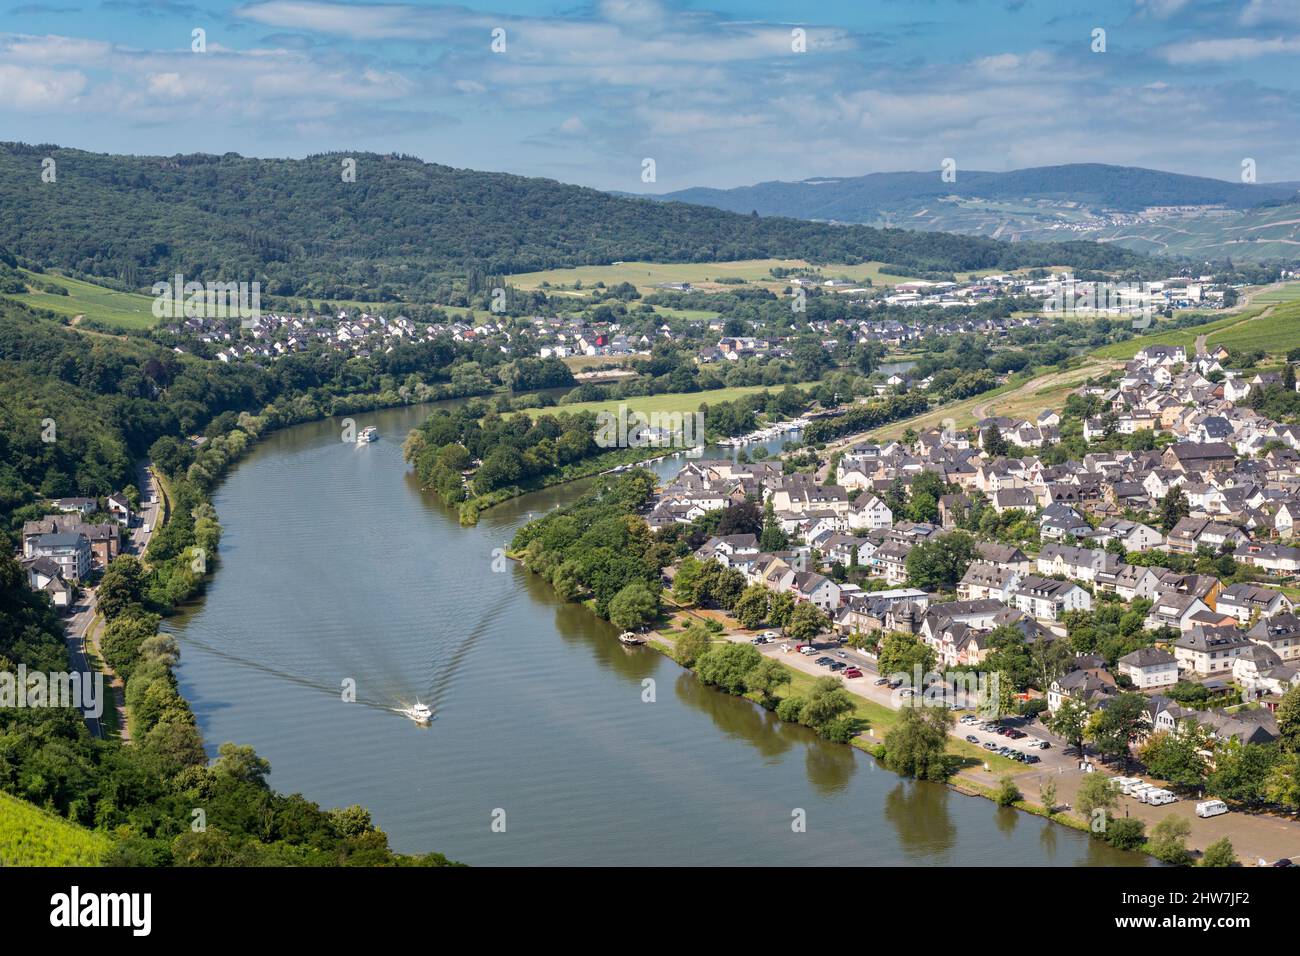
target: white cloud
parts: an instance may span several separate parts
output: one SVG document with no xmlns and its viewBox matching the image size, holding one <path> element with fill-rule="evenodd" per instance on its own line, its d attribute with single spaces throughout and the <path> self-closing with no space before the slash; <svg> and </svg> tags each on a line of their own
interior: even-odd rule
<svg viewBox="0 0 1300 956">
<path fill-rule="evenodd" d="M 86 87 L 87 81 L 85 75 L 78 71 L 57 71 L 0 63 L 0 102 L 22 111 L 60 110 L 74 106 Z"/>
<path fill-rule="evenodd" d="M 1177 65 L 1185 65 L 1203 63 L 1222 63 L 1270 55 L 1300 53 L 1300 37 L 1279 37 L 1268 39 L 1246 37 L 1200 40 L 1168 46 L 1161 51 L 1161 55 L 1167 62 Z"/>
</svg>

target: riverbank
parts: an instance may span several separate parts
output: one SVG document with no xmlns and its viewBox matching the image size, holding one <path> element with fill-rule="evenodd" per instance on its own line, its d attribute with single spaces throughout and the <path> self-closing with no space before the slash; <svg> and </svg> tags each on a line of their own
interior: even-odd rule
<svg viewBox="0 0 1300 956">
<path fill-rule="evenodd" d="M 954 791 L 996 802 L 1002 777 L 1011 776 L 1023 798 L 1011 805 L 1019 810 L 1091 835 L 1088 822 L 1069 811 L 1077 801 L 1079 788 L 1088 775 L 1079 769 L 1077 757 L 1065 757 L 1064 743 L 1040 725 L 1033 728 L 1033 734 L 1050 740 L 1052 748 L 1040 752 L 1042 763 L 1028 766 L 984 751 L 962 739 L 969 729 L 958 725 L 951 730 L 949 752 L 960 757 L 974 757 L 946 782 Z M 1206 819 L 1195 816 L 1195 799 L 1186 799 L 1156 808 L 1121 795 L 1114 813 L 1118 817 L 1139 819 L 1149 833 L 1158 822 L 1172 815 L 1186 820 L 1190 827 L 1187 848 L 1198 856 L 1213 843 L 1228 837 L 1241 865 L 1254 865 L 1256 860 L 1300 857 L 1300 830 L 1295 821 L 1269 815 L 1237 811 Z M 894 707 L 887 688 L 879 689 L 871 682 L 875 672 L 864 670 L 864 678 L 840 681 L 848 692 L 867 704 L 858 713 L 872 724 L 866 735 L 858 735 L 848 743 L 879 759 L 883 757 L 882 739 L 898 718 L 899 708 Z M 781 653 L 780 642 L 759 647 L 765 656 L 772 656 L 805 683 L 828 673 L 803 655 Z M 724 613 L 677 608 L 669 617 L 673 622 L 711 620 L 731 623 Z M 737 643 L 748 643 L 763 630 L 748 631 L 735 626 L 727 626 L 713 637 Z M 673 660 L 673 634 L 659 631 L 651 646 Z M 1041 786 L 1050 780 L 1055 788 L 1056 811 L 1050 814 L 1040 798 Z M 757 697 L 744 695 L 759 705 Z M 801 684 L 790 685 L 796 691 Z"/>
</svg>

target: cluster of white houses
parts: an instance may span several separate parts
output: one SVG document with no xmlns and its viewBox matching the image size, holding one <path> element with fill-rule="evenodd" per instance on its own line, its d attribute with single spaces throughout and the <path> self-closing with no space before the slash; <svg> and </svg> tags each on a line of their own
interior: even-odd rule
<svg viewBox="0 0 1300 956">
<path fill-rule="evenodd" d="M 912 443 L 858 444 L 840 456 L 834 484 L 820 484 L 808 473 L 785 474 L 779 462 L 692 461 L 659 492 L 647 518 L 653 528 L 696 519 L 708 512 L 747 500 L 767 502 L 792 543 L 786 552 L 764 553 L 753 534 L 712 538 L 698 551 L 758 583 L 823 608 L 841 633 L 909 631 L 932 646 L 940 663 L 978 665 L 988 655 L 990 634 L 1003 624 L 1018 627 L 1029 642 L 1064 637 L 1066 613 L 1089 610 L 1108 593 L 1126 603 L 1140 597 L 1151 602 L 1144 623 L 1153 643 L 1119 659 L 1114 670 L 1082 658 L 1047 694 L 1053 710 L 1068 695 L 1096 704 L 1116 692 L 1116 674 L 1141 691 L 1157 693 L 1185 679 L 1224 689 L 1232 684 L 1270 709 L 1287 689 L 1300 683 L 1300 621 L 1281 585 L 1300 568 L 1294 521 L 1300 518 L 1300 429 L 1269 421 L 1223 397 L 1224 380 L 1209 380 L 1220 359 L 1205 355 L 1190 364 L 1183 350 L 1152 346 L 1130 363 L 1115 386 L 1095 390 L 1109 410 L 1108 434 L 1126 420 L 1174 438 L 1163 450 L 1090 452 L 1080 460 L 1049 466 L 1032 454 L 996 458 L 980 448 L 986 433 L 926 432 Z M 950 601 L 908 586 L 907 556 L 918 543 L 949 532 L 981 495 L 998 512 L 1017 508 L 1038 524 L 1039 542 L 1031 548 L 983 541 Z M 961 490 L 941 496 L 937 525 L 896 519 L 885 499 L 924 471 Z M 1161 565 L 1160 553 L 1203 554 L 1207 551 L 1255 568 L 1261 580 L 1226 585 L 1212 574 L 1183 573 Z M 1056 440 L 1060 417 L 1046 411 L 1033 422 L 994 420 L 1007 439 L 1027 450 Z M 1181 489 L 1191 512 L 1166 534 L 1141 519 L 1175 488 Z M 819 571 L 833 564 L 866 571 L 879 591 L 836 581 Z"/>
<path fill-rule="evenodd" d="M 24 522 L 19 564 L 27 575 L 29 587 L 47 593 L 56 607 L 65 608 L 72 605 L 75 586 L 89 577 L 93 571 L 103 570 L 120 553 L 122 529 L 131 523 L 131 509 L 128 500 L 122 494 L 112 494 L 103 499 L 102 507 L 98 498 L 65 498 L 52 500 L 51 505 L 56 511 L 36 520 Z M 107 514 L 112 519 L 93 523 L 88 519 L 98 513 Z"/>
</svg>

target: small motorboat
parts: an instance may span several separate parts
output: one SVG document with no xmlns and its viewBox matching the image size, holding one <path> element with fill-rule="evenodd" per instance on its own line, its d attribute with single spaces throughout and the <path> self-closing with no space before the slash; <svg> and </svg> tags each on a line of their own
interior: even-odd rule
<svg viewBox="0 0 1300 956">
<path fill-rule="evenodd" d="M 624 646 L 636 646 L 643 645 L 647 642 L 645 638 L 631 631 L 625 631 L 619 635 L 618 639 Z"/>
<path fill-rule="evenodd" d="M 415 704 L 399 708 L 394 708 L 395 712 L 399 713 L 418 724 L 428 724 L 431 720 L 433 715 L 430 707 L 419 702 L 418 697 Z"/>
<path fill-rule="evenodd" d="M 366 426 L 358 435 L 357 440 L 357 444 L 364 444 L 378 440 L 379 434 L 377 426 Z"/>
</svg>

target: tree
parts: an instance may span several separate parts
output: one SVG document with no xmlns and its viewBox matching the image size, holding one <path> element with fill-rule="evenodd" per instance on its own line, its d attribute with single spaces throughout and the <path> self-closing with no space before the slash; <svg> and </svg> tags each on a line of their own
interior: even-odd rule
<svg viewBox="0 0 1300 956">
<path fill-rule="evenodd" d="M 770 553 L 785 550 L 788 544 L 788 538 L 776 519 L 772 503 L 770 499 L 764 505 L 764 519 L 759 541 L 760 550 Z"/>
<path fill-rule="evenodd" d="M 684 667 L 693 667 L 699 658 L 708 651 L 711 646 L 711 639 L 709 633 L 702 625 L 692 624 L 687 630 L 677 637 L 674 643 L 674 659 Z"/>
<path fill-rule="evenodd" d="M 1101 832 L 1096 828 L 1095 823 L 1101 813 L 1106 815 L 1101 819 L 1106 819 L 1118 804 L 1118 793 L 1110 778 L 1100 773 L 1084 774 L 1075 799 L 1075 807 L 1083 817 L 1093 828 L 1093 832 Z"/>
<path fill-rule="evenodd" d="M 1145 825 L 1143 821 L 1137 818 L 1127 817 L 1110 820 L 1105 831 L 1105 840 L 1117 849 L 1134 851 L 1141 849 L 1145 841 Z"/>
<path fill-rule="evenodd" d="M 829 622 L 826 614 L 810 602 L 801 602 L 796 604 L 785 629 L 786 634 L 792 639 L 800 643 L 810 643 L 827 628 Z"/>
<path fill-rule="evenodd" d="M 97 607 L 106 620 L 110 621 L 124 612 L 131 606 L 140 604 L 143 599 L 145 572 L 139 560 L 132 555 L 120 555 L 109 564 L 102 577 L 97 593 Z"/>
<path fill-rule="evenodd" d="M 761 664 L 762 656 L 753 645 L 728 642 L 711 648 L 696 661 L 696 673 L 704 683 L 717 686 L 733 694 L 742 694 L 748 689 L 747 678 Z"/>
<path fill-rule="evenodd" d="M 1217 746 L 1215 754 L 1215 768 L 1207 777 L 1207 788 L 1221 798 L 1249 804 L 1264 801 L 1266 784 L 1281 756 L 1275 745 L 1242 744 L 1230 738 Z"/>
<path fill-rule="evenodd" d="M 760 693 L 763 705 L 770 710 L 774 707 L 777 699 L 777 692 L 781 687 L 789 685 L 792 681 L 792 675 L 789 669 L 773 658 L 764 657 L 757 667 L 750 673 L 747 679 L 748 689 Z"/>
<path fill-rule="evenodd" d="M 1009 451 L 1009 445 L 996 424 L 992 424 L 982 432 L 982 444 L 984 452 L 991 457 L 1002 457 L 1007 455 Z"/>
<path fill-rule="evenodd" d="M 1024 799 L 1012 776 L 1006 775 L 1001 778 L 995 800 L 999 807 L 1010 807 Z"/>
<path fill-rule="evenodd" d="M 887 768 L 902 775 L 931 780 L 945 780 L 951 773 L 951 763 L 946 754 L 948 732 L 953 720 L 952 713 L 948 708 L 907 706 L 902 708 L 899 720 L 884 739 L 885 763 Z"/>
<path fill-rule="evenodd" d="M 1130 746 L 1146 729 L 1145 714 L 1146 700 L 1143 695 L 1132 693 L 1118 695 L 1107 707 L 1098 710 L 1089 720 L 1089 732 L 1091 740 L 1099 753 L 1113 759 L 1122 759 L 1127 768 L 1131 755 Z"/>
<path fill-rule="evenodd" d="M 838 677 L 827 676 L 816 679 L 800 712 L 800 722 L 822 733 L 836 720 L 853 710 L 853 703 Z"/>
<path fill-rule="evenodd" d="M 699 602 L 699 590 L 704 574 L 704 563 L 690 554 L 681 560 L 674 575 L 672 590 L 673 597 L 679 603 L 685 605 L 693 605 Z"/>
<path fill-rule="evenodd" d="M 1089 713 L 1086 706 L 1083 702 L 1066 697 L 1056 713 L 1047 719 L 1047 727 L 1074 745 L 1081 757 L 1084 753 L 1084 745 L 1089 717 Z"/>
<path fill-rule="evenodd" d="M 1281 749 L 1288 752 L 1300 752 L 1300 685 L 1289 689 L 1284 695 L 1278 706 L 1276 717 L 1279 732 L 1278 744 Z"/>
<path fill-rule="evenodd" d="M 956 531 L 916 544 L 907 554 L 906 567 L 909 583 L 914 587 L 929 590 L 951 590 L 961 580 L 973 559 L 975 551 L 974 540 L 968 533 Z"/>
<path fill-rule="evenodd" d="M 752 630 L 757 628 L 767 619 L 769 606 L 770 592 L 760 584 L 755 584 L 745 589 L 731 611 L 743 628 Z"/>
<path fill-rule="evenodd" d="M 622 629 L 629 630 L 641 627 L 655 619 L 659 612 L 659 593 L 644 581 L 634 580 L 623 587 L 609 603 L 609 617 L 611 622 Z"/>
<path fill-rule="evenodd" d="M 1207 847 L 1200 862 L 1201 867 L 1231 867 L 1236 865 L 1237 861 L 1234 848 L 1229 838 L 1225 836 Z"/>
<path fill-rule="evenodd" d="M 934 651 L 911 634 L 903 632 L 894 632 L 885 636 L 880 645 L 878 653 L 878 671 L 882 676 L 897 675 L 906 675 L 909 680 L 914 680 L 914 674 L 918 669 L 923 675 L 934 669 Z"/>
<path fill-rule="evenodd" d="M 1173 488 L 1166 496 L 1161 504 L 1160 512 L 1162 528 L 1166 533 L 1170 532 L 1181 519 L 1188 516 L 1190 512 L 1190 506 L 1186 496 L 1181 488 Z"/>
<path fill-rule="evenodd" d="M 794 609 L 795 603 L 793 595 L 789 592 L 779 592 L 772 595 L 770 599 L 768 618 L 769 623 L 775 628 L 784 628 L 789 622 Z"/>
<path fill-rule="evenodd" d="M 1168 781 L 1175 786 L 1189 789 L 1202 786 L 1207 772 L 1207 764 L 1201 752 L 1209 748 L 1210 744 L 1205 731 L 1193 721 L 1181 727 L 1177 733 L 1162 731 L 1153 734 L 1141 748 L 1139 754 L 1152 775 Z"/>
<path fill-rule="evenodd" d="M 1190 822 L 1182 817 L 1168 814 L 1152 829 L 1148 846 L 1152 854 L 1164 862 L 1173 864 L 1184 865 L 1191 861 L 1185 842 L 1191 831 Z"/>
<path fill-rule="evenodd" d="M 1055 812 L 1058 797 L 1057 790 L 1057 785 L 1055 779 L 1050 776 L 1040 782 L 1039 789 L 1039 794 L 1040 802 L 1045 812 L 1051 817 Z"/>
<path fill-rule="evenodd" d="M 740 534 L 753 534 L 757 535 L 761 532 L 764 521 L 764 515 L 755 502 L 746 501 L 734 505 L 724 510 L 715 532 L 719 536 L 726 536 Z"/>
</svg>

